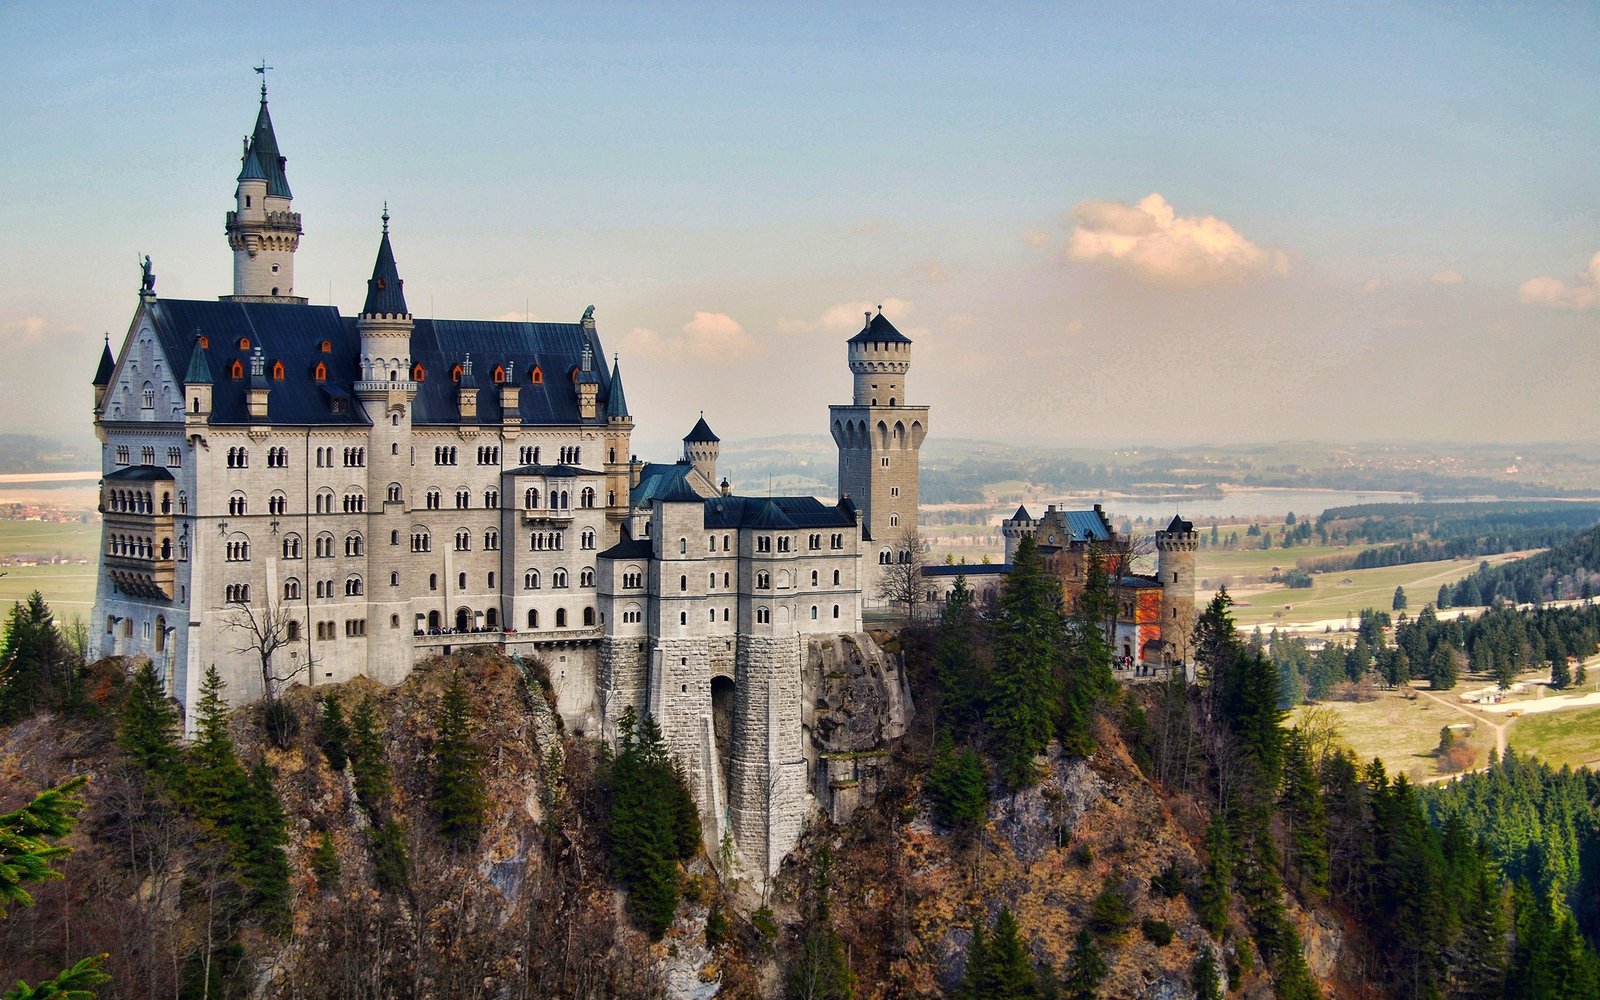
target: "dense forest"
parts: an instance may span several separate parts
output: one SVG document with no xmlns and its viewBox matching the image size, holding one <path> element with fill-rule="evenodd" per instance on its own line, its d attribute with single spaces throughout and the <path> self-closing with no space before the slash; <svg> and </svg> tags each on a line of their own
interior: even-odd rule
<svg viewBox="0 0 1600 1000">
<path fill-rule="evenodd" d="M 1600 527 L 1592 527 L 1545 551 L 1521 560 L 1492 567 L 1486 565 L 1460 582 L 1452 592 L 1451 601 L 1454 605 L 1487 604 L 1497 599 L 1517 603 L 1588 598 L 1600 591 Z"/>
</svg>

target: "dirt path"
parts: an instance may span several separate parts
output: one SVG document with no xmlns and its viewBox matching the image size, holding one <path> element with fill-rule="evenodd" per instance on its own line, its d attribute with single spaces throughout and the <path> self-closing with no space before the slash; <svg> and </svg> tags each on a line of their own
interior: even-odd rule
<svg viewBox="0 0 1600 1000">
<path fill-rule="evenodd" d="M 1475 723 L 1481 723 L 1493 729 L 1496 736 L 1496 746 L 1497 756 L 1503 757 L 1507 746 L 1507 731 L 1511 721 L 1497 723 L 1482 715 L 1455 702 L 1419 688 L 1412 688 L 1418 695 L 1427 698 L 1467 716 L 1473 719 Z"/>
</svg>

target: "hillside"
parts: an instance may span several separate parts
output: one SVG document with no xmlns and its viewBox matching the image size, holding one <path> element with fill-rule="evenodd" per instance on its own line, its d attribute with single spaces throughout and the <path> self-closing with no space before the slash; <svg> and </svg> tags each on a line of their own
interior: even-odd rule
<svg viewBox="0 0 1600 1000">
<path fill-rule="evenodd" d="M 1521 603 L 1591 597 L 1600 589 L 1600 524 L 1523 560 L 1500 566 L 1486 567 L 1457 584 L 1451 603 L 1455 605 L 1490 604 L 1497 600 Z"/>
</svg>

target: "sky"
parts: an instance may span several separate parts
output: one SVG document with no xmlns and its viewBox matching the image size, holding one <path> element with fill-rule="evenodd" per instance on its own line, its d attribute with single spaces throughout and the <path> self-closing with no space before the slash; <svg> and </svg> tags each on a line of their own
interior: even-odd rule
<svg viewBox="0 0 1600 1000">
<path fill-rule="evenodd" d="M 575 321 L 593 303 L 605 349 L 620 356 L 641 450 L 661 458 L 702 412 L 723 438 L 825 433 L 827 403 L 849 401 L 844 342 L 878 306 L 915 342 L 908 399 L 931 405 L 933 434 L 1069 447 L 1272 440 L 1568 440 L 1592 437 L 1600 419 L 1600 9 L 1592 4 L 794 4 L 406 4 L 0 3 L 0 428 L 84 439 L 90 428 L 91 379 L 104 333 L 124 337 L 136 303 L 139 253 L 151 255 L 160 296 L 207 299 L 231 291 L 231 257 L 222 231 L 265 60 L 273 120 L 305 231 L 296 260 L 297 293 L 358 312 L 387 200 L 396 256 L 416 315 Z"/>
</svg>

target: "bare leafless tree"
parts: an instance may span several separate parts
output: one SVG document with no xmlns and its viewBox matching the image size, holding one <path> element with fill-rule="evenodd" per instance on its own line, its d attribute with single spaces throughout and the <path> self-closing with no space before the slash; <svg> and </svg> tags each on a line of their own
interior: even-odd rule
<svg viewBox="0 0 1600 1000">
<path fill-rule="evenodd" d="M 889 605 L 903 608 L 907 623 L 915 620 L 917 607 L 926 600 L 922 573 L 926 552 L 926 543 L 917 526 L 913 525 L 903 529 L 893 543 L 892 563 L 883 566 L 877 586 L 877 597 Z"/>
<path fill-rule="evenodd" d="M 259 664 L 264 699 L 270 704 L 275 701 L 283 684 L 295 680 L 303 670 L 309 678 L 313 660 L 309 648 L 304 663 L 296 662 L 287 673 L 280 674 L 275 671 L 274 658 L 278 651 L 298 642 L 291 634 L 292 617 L 288 605 L 269 596 L 265 604 L 258 608 L 242 602 L 231 602 L 224 623 L 242 642 L 231 650 L 237 654 L 251 654 Z"/>
</svg>

